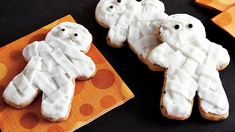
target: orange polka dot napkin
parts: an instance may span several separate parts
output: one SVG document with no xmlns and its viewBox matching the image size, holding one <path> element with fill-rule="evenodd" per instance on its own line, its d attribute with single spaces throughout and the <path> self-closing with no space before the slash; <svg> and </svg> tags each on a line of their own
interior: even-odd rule
<svg viewBox="0 0 235 132">
<path fill-rule="evenodd" d="M 47 132 L 62 132 L 73 131 L 89 123 L 104 114 L 116 107 L 121 105 L 130 99 L 134 97 L 134 95 L 115 71 L 109 63 L 94 45 L 92 44 L 91 48 L 88 54 L 93 60 L 96 64 L 97 68 L 97 72 L 94 78 L 87 81 L 77 81 L 71 110 L 70 115 L 68 119 L 62 122 L 52 123 L 45 120 L 41 118 L 40 111 L 41 97 L 37 97 L 37 99 L 29 106 L 23 109 L 16 109 L 12 108 L 5 104 L 2 97 L 0 97 L 0 129 L 4 132 L 11 132 L 15 131 L 20 132 L 32 132 L 36 131 Z M 53 27 L 62 22 L 68 21 L 75 22 L 73 18 L 69 15 L 68 15 L 40 29 L 5 46 L 0 49 L 0 94 L 1 96 L 5 88 L 15 75 L 22 71 L 26 64 L 21 54 L 24 47 L 34 41 L 39 40 L 44 40 L 45 36 Z"/>
<path fill-rule="evenodd" d="M 212 19 L 213 22 L 220 27 L 226 31 L 235 38 L 235 0 L 196 0 L 196 4 L 197 3 L 204 6 L 211 8 L 217 9 L 218 10 L 223 12 L 213 18 Z"/>
</svg>

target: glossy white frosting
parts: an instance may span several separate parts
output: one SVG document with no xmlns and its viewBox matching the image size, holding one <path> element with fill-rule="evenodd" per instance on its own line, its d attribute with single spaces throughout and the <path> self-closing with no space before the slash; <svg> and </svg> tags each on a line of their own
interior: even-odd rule
<svg viewBox="0 0 235 132">
<path fill-rule="evenodd" d="M 192 110 L 192 102 L 197 91 L 199 97 L 201 100 L 201 107 L 204 112 L 222 115 L 228 114 L 229 108 L 229 104 L 217 70 L 217 68 L 226 66 L 229 64 L 230 58 L 228 52 L 223 47 L 208 40 L 206 37 L 205 29 L 202 23 L 197 19 L 189 15 L 185 14 L 176 14 L 170 16 L 166 19 L 163 22 L 160 29 L 160 35 L 164 43 L 161 44 L 152 50 L 148 56 L 148 59 L 150 63 L 158 65 L 167 69 L 166 74 L 166 79 L 165 90 L 166 92 L 163 97 L 163 104 L 166 109 L 168 115 L 176 117 L 185 118 L 189 116 Z"/>
<path fill-rule="evenodd" d="M 97 22 L 104 27 L 109 28 L 109 31 L 107 36 L 108 40 L 108 44 L 109 44 L 113 47 L 122 47 L 125 41 L 128 41 L 129 45 L 133 51 L 137 54 L 140 59 L 146 60 L 147 55 L 149 51 L 160 43 L 159 39 L 156 36 L 156 29 L 160 27 L 161 21 L 167 17 L 167 14 L 164 13 L 165 9 L 164 5 L 161 1 L 157 0 L 142 0 L 139 2 L 135 0 L 122 0 L 118 2 L 118 0 L 101 0 L 98 4 L 96 8 L 96 16 Z"/>
<path fill-rule="evenodd" d="M 4 91 L 3 96 L 7 101 L 12 102 L 16 105 L 21 106 L 32 102 L 39 92 L 36 91 L 42 91 L 43 93 L 41 109 L 42 114 L 46 117 L 54 121 L 64 119 L 68 115 L 75 88 L 75 78 L 82 79 L 87 79 L 91 77 L 94 73 L 96 69 L 95 65 L 91 58 L 85 54 L 89 50 L 92 39 L 92 37 L 88 30 L 81 25 L 74 23 L 69 22 L 65 22 L 58 25 L 51 30 L 47 35 L 44 41 L 36 41 L 30 44 L 24 48 L 23 53 L 24 58 L 28 61 L 28 63 L 24 70 L 12 80 Z"/>
</svg>

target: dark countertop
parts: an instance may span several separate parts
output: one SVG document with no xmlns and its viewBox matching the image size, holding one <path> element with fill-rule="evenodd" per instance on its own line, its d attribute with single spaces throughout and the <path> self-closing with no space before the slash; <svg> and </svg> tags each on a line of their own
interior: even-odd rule
<svg viewBox="0 0 235 132">
<path fill-rule="evenodd" d="M 197 17 L 204 23 L 207 31 L 207 36 L 210 40 L 220 44 L 226 48 L 227 48 L 231 56 L 231 63 L 220 75 L 230 103 L 230 115 L 227 120 L 219 122 L 212 122 L 204 120 L 199 114 L 196 101 L 191 117 L 185 121 L 173 121 L 165 119 L 161 114 L 159 108 L 160 92 L 162 88 L 163 77 L 163 73 L 158 73 L 152 72 L 143 64 L 139 61 L 134 53 L 127 47 L 120 49 L 114 49 L 106 45 L 105 38 L 108 30 L 104 29 L 96 23 L 94 15 L 95 7 L 99 0 L 91 0 L 87 1 L 83 0 L 24 0 L 1 0 L 0 5 L 0 46 L 2 46 L 13 41 L 46 25 L 55 20 L 68 14 L 71 14 L 77 22 L 88 28 L 93 35 L 95 44 L 116 70 L 134 93 L 136 97 L 125 104 L 115 109 L 82 128 L 77 131 L 82 132 L 131 132 L 182 131 L 235 131 L 235 97 L 235 89 L 233 89 L 235 84 L 235 62 L 235 40 L 231 36 L 221 29 L 213 24 L 209 19 L 218 14 L 218 12 L 198 6 L 199 5 L 194 4 L 194 0 L 162 0 L 165 4 L 167 14 L 180 13 L 187 13 Z"/>
</svg>

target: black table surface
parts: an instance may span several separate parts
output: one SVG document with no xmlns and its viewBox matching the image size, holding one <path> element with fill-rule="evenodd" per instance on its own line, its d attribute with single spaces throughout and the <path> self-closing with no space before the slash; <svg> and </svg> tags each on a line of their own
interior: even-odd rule
<svg viewBox="0 0 235 132">
<path fill-rule="evenodd" d="M 159 106 L 161 89 L 163 84 L 163 73 L 152 72 L 143 64 L 138 60 L 136 55 L 127 47 L 120 49 L 116 49 L 109 47 L 106 43 L 105 38 L 108 30 L 103 28 L 96 23 L 94 13 L 98 0 L 0 0 L 0 46 L 3 46 L 46 25 L 63 16 L 70 14 L 74 17 L 77 22 L 87 27 L 92 34 L 93 34 L 94 42 L 97 47 L 107 59 L 123 79 L 133 92 L 136 97 L 125 104 L 113 110 L 78 130 L 80 132 L 154 132 L 158 131 L 162 132 L 167 131 L 188 131 L 235 131 L 235 69 L 233 69 L 235 66 L 235 39 L 214 24 L 209 20 L 220 12 L 201 7 L 195 4 L 193 0 L 162 0 L 165 4 L 167 14 L 183 13 L 187 13 L 197 17 L 203 22 L 206 28 L 208 39 L 220 44 L 229 50 L 231 58 L 231 63 L 225 70 L 220 73 L 221 78 L 230 103 L 230 115 L 228 119 L 220 122 L 211 122 L 203 119 L 198 112 L 197 102 L 196 100 L 191 117 L 185 121 L 173 121 L 165 118 L 161 115 Z"/>
</svg>

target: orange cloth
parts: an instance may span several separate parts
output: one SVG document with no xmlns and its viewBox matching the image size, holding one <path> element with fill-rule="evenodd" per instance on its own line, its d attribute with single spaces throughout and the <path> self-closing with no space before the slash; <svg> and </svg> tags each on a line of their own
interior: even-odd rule
<svg viewBox="0 0 235 132">
<path fill-rule="evenodd" d="M 93 60 L 96 64 L 97 68 L 97 72 L 95 77 L 87 81 L 77 81 L 71 110 L 70 115 L 68 119 L 62 122 L 52 123 L 42 119 L 40 113 L 40 109 L 41 97 L 37 97 L 37 99 L 29 106 L 23 109 L 16 109 L 12 108 L 5 104 L 2 97 L 0 97 L 0 127 L 3 132 L 24 131 L 30 131 L 28 132 L 37 131 L 43 131 L 52 132 L 56 131 L 61 132 L 73 131 L 89 123 L 104 114 L 116 107 L 121 105 L 130 99 L 134 97 L 133 93 L 129 89 L 123 81 L 108 62 L 96 48 L 93 44 L 88 54 Z M 1 48 L 0 49 L 0 92 L 1 96 L 5 88 L 12 79 L 25 67 L 26 63 L 23 58 L 21 54 L 24 47 L 34 41 L 39 40 L 44 40 L 45 35 L 56 25 L 62 22 L 67 21 L 75 22 L 71 16 L 66 16 L 34 32 L 11 43 Z"/>
<path fill-rule="evenodd" d="M 235 5 L 231 7 L 221 13 L 212 19 L 213 22 L 217 25 L 225 30 L 235 38 Z"/>
<path fill-rule="evenodd" d="M 217 9 L 218 10 L 223 12 L 221 13 L 212 19 L 213 22 L 220 27 L 226 31 L 235 38 L 235 0 L 196 0 L 196 4 L 197 3 L 204 6 L 211 8 Z"/>
<path fill-rule="evenodd" d="M 196 0 L 196 3 L 201 4 L 199 5 L 205 6 L 211 8 L 213 8 L 220 11 L 223 11 L 232 6 L 235 2 L 235 0 Z"/>
</svg>

